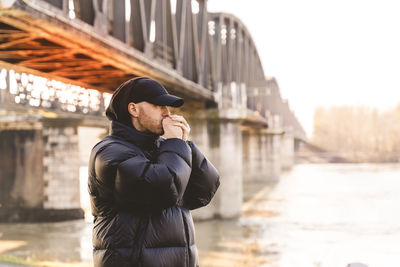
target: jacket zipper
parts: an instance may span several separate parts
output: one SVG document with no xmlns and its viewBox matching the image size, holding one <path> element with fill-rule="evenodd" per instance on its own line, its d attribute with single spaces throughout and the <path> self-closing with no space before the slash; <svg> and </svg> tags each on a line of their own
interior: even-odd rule
<svg viewBox="0 0 400 267">
<path fill-rule="evenodd" d="M 182 210 L 180 210 L 181 212 L 182 218 L 184 225 L 186 244 L 187 254 L 186 266 L 189 267 L 190 261 L 190 254 L 191 254 L 190 250 L 190 246 L 189 241 L 190 241 L 189 236 L 189 229 L 188 224 L 186 220 Z"/>
</svg>

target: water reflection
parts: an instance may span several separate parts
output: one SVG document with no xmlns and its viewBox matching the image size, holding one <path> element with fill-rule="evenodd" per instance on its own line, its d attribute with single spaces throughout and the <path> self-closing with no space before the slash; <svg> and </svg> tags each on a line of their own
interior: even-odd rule
<svg viewBox="0 0 400 267">
<path fill-rule="evenodd" d="M 311 267 L 345 266 L 351 262 L 362 262 L 371 266 L 400 266 L 400 165 L 351 165 L 297 165 L 292 171 L 282 174 L 279 183 L 245 183 L 244 194 L 243 216 L 237 220 L 217 220 L 196 222 L 196 236 L 200 257 L 200 267 L 247 266 L 288 267 L 298 266 Z M 0 253 L 17 256 L 26 259 L 81 263 L 91 266 L 91 222 L 80 221 L 45 224 L 0 224 Z M 5 242 L 18 241 L 7 251 L 1 250 Z"/>
<path fill-rule="evenodd" d="M 345 266 L 352 262 L 362 262 L 372 266 L 400 266 L 400 165 L 371 165 L 367 164 L 355 165 L 298 165 L 290 172 L 282 173 L 280 183 L 267 185 L 255 184 L 245 186 L 246 195 L 251 196 L 244 204 L 243 216 L 239 221 L 223 222 L 216 222 L 213 228 L 209 223 L 197 224 L 198 234 L 212 233 L 207 241 L 198 240 L 203 266 L 261 266 L 276 267 L 308 266 L 312 267 L 323 266 Z M 252 188 L 258 188 L 258 193 L 247 194 Z"/>
</svg>

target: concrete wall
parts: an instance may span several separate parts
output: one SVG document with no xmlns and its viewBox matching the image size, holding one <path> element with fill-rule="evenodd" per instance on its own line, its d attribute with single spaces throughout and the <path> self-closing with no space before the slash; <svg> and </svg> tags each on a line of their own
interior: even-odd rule
<svg viewBox="0 0 400 267">
<path fill-rule="evenodd" d="M 82 218 L 83 214 L 80 204 L 79 179 L 79 160 L 78 139 L 75 122 L 61 120 L 47 121 L 35 119 L 29 120 L 16 118 L 16 122 L 0 122 L 0 151 L 7 151 L 7 153 L 0 153 L 0 201 L 0 221 L 53 221 Z"/>
<path fill-rule="evenodd" d="M 0 211 L 10 208 L 28 207 L 33 208 L 40 208 L 43 201 L 44 184 L 42 178 L 43 171 L 42 162 L 43 148 L 42 134 L 41 130 L 35 129 L 28 130 L 28 129 L 19 130 L 15 129 L 4 129 L 0 131 L 0 185 Z"/>
<path fill-rule="evenodd" d="M 77 127 L 76 125 L 65 126 L 48 124 L 46 123 L 43 130 L 43 138 L 45 141 L 43 163 L 44 170 L 43 177 L 45 188 L 44 192 L 45 198 L 43 205 L 44 209 L 80 209 L 79 172 L 80 162 L 79 157 L 79 153 Z"/>
</svg>

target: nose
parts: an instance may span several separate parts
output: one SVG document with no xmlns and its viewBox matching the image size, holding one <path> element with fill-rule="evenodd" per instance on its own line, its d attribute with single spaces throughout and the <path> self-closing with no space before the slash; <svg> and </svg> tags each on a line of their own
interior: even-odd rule
<svg viewBox="0 0 400 267">
<path fill-rule="evenodd" d="M 162 106 L 162 115 L 165 117 L 172 115 L 171 114 L 169 109 L 168 106 Z"/>
</svg>

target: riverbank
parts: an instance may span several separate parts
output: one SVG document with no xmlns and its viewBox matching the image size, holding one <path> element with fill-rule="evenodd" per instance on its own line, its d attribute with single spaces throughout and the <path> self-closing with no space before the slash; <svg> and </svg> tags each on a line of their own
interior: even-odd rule
<svg viewBox="0 0 400 267">
<path fill-rule="evenodd" d="M 396 164 L 400 163 L 400 153 L 393 152 L 390 157 L 386 155 L 381 157 L 367 152 L 362 152 L 350 151 L 341 153 L 333 151 L 329 151 L 322 148 L 314 145 L 310 143 L 302 143 L 299 149 L 295 153 L 295 164 L 316 163 L 322 164 L 325 163 L 337 163 L 360 164 Z"/>
<path fill-rule="evenodd" d="M 342 157 L 337 154 L 333 152 L 330 152 L 318 147 L 313 145 L 309 143 L 302 143 L 302 145 L 299 149 L 299 150 L 295 152 L 295 164 L 316 163 L 322 164 L 325 163 L 352 163 L 349 159 Z"/>
</svg>

